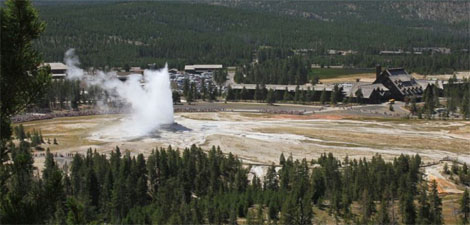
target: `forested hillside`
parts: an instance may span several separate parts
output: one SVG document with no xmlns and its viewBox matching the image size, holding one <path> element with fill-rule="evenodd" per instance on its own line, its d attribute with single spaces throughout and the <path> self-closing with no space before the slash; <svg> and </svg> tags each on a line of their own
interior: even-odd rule
<svg viewBox="0 0 470 225">
<path fill-rule="evenodd" d="M 354 20 L 366 23 L 380 23 L 395 26 L 399 25 L 412 28 L 423 29 L 445 30 L 456 33 L 461 32 L 466 33 L 469 20 L 468 13 L 470 9 L 470 2 L 466 1 L 432 1 L 426 0 L 404 1 L 315 1 L 315 3 L 308 1 L 284 0 L 286 1 L 254 1 L 242 0 L 240 1 L 207 1 L 217 5 L 223 5 L 233 7 L 253 9 L 287 15 L 306 18 L 313 20 L 332 21 L 337 21 L 342 22 Z"/>
<path fill-rule="evenodd" d="M 254 6 L 232 7 L 201 3 L 139 2 L 107 2 L 96 4 L 83 2 L 71 3 L 44 2 L 38 5 L 40 15 L 47 23 L 46 32 L 36 44 L 44 54 L 46 61 L 61 61 L 66 50 L 72 47 L 76 48 L 84 66 L 121 66 L 125 64 L 139 66 L 156 62 L 161 65 L 165 62 L 169 62 L 170 66 L 182 68 L 184 64 L 197 63 L 221 63 L 225 65 L 246 65 L 254 60 L 261 46 L 269 46 L 285 50 L 308 49 L 309 51 L 301 54 L 310 63 L 333 65 L 344 64 L 359 67 L 371 67 L 378 62 L 386 66 L 406 66 L 411 71 L 427 73 L 447 72 L 457 70 L 468 69 L 468 53 L 462 53 L 461 49 L 468 48 L 468 37 L 464 32 L 466 21 L 456 21 L 451 24 L 423 19 L 409 20 L 400 19 L 402 14 L 392 17 L 394 11 L 386 14 L 372 13 L 376 3 L 363 8 L 344 4 L 333 5 L 320 2 L 305 2 L 301 4 L 288 4 L 294 7 L 301 7 L 309 13 L 298 16 L 296 9 L 291 9 L 293 16 L 275 9 L 261 10 Z M 453 49 L 451 55 L 436 54 L 389 56 L 378 56 L 379 51 L 386 50 L 410 49 L 414 47 L 445 47 Z M 358 51 L 357 55 L 339 56 L 327 55 L 327 49 L 341 49 Z M 355 10 L 356 17 L 347 16 L 351 11 L 342 11 L 344 7 L 355 7 L 363 10 Z M 319 8 L 325 15 L 316 14 L 311 10 Z"/>
</svg>

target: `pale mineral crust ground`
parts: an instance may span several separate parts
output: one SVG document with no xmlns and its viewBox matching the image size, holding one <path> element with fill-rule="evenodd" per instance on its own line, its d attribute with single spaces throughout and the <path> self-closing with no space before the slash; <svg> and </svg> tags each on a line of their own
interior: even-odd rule
<svg viewBox="0 0 470 225">
<path fill-rule="evenodd" d="M 334 114 L 294 115 L 270 114 L 242 112 L 205 112 L 203 113 L 175 113 L 175 120 L 178 125 L 171 129 L 160 129 L 146 137 L 130 139 L 121 135 L 124 128 L 121 125 L 126 115 L 103 115 L 60 118 L 23 123 L 26 130 L 41 129 L 43 135 L 46 140 L 56 138 L 59 144 L 43 144 L 43 148 L 50 148 L 52 153 L 57 153 L 59 161 L 68 161 L 67 153 L 85 153 L 88 148 L 96 149 L 99 153 L 108 153 L 118 146 L 123 151 L 127 150 L 134 154 L 142 153 L 147 156 L 153 149 L 170 145 L 181 149 L 195 144 L 209 150 L 213 145 L 218 146 L 226 153 L 231 152 L 248 163 L 263 164 L 278 163 L 280 154 L 291 155 L 296 159 L 304 158 L 314 159 L 325 153 L 331 153 L 342 159 L 347 156 L 351 158 L 370 158 L 379 152 L 387 161 L 402 154 L 420 154 L 424 162 L 435 162 L 447 157 L 458 158 L 459 161 L 470 163 L 470 122 L 457 121 L 386 119 L 377 118 L 373 119 L 353 118 Z M 440 173 L 442 164 L 425 170 L 430 179 L 444 179 Z M 442 181 L 442 192 L 459 192 L 456 186 Z M 44 158 L 36 151 L 35 165 L 41 169 Z M 257 173 L 263 173 L 259 169 Z"/>
</svg>

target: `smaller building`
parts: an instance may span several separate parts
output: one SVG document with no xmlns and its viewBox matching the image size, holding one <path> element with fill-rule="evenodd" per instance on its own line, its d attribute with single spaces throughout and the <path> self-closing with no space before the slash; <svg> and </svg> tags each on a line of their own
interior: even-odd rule
<svg viewBox="0 0 470 225">
<path fill-rule="evenodd" d="M 442 80 L 434 80 L 420 79 L 416 79 L 416 81 L 421 87 L 424 91 L 429 85 L 435 85 L 439 88 L 437 89 L 443 90 L 444 88 L 444 84 Z"/>
<path fill-rule="evenodd" d="M 388 50 L 384 50 L 379 52 L 380 55 L 398 55 L 405 54 L 405 52 L 404 51 L 400 49 L 401 50 L 392 51 Z"/>
<path fill-rule="evenodd" d="M 357 98 L 356 93 L 358 93 L 359 88 L 361 90 L 362 96 L 361 102 L 366 103 L 370 103 L 374 104 L 377 103 L 381 103 L 387 100 L 388 99 L 390 94 L 389 89 L 382 84 L 379 83 L 373 84 L 365 82 L 355 82 L 357 83 L 353 83 L 352 87 L 349 89 L 348 93 L 346 93 L 348 97 Z"/>
<path fill-rule="evenodd" d="M 219 64 L 201 64 L 197 65 L 185 65 L 185 72 L 190 73 L 199 73 L 208 72 L 212 72 L 216 70 L 220 70 L 223 69 L 223 65 Z"/>
<path fill-rule="evenodd" d="M 436 53 L 443 54 L 451 54 L 451 50 L 450 48 L 442 47 L 417 47 L 412 49 L 416 52 L 428 52 L 432 54 Z"/>
<path fill-rule="evenodd" d="M 51 69 L 52 79 L 63 79 L 66 77 L 67 73 L 68 66 L 60 62 L 53 62 L 49 63 L 44 63 L 44 65 L 46 65 L 50 66 Z"/>
<path fill-rule="evenodd" d="M 359 52 L 352 50 L 338 50 L 330 49 L 326 52 L 330 55 L 340 55 L 344 56 L 353 54 L 357 54 Z"/>
<path fill-rule="evenodd" d="M 144 73 L 144 69 L 143 69 L 140 67 L 130 67 L 129 72 L 140 74 L 143 74 Z"/>
</svg>

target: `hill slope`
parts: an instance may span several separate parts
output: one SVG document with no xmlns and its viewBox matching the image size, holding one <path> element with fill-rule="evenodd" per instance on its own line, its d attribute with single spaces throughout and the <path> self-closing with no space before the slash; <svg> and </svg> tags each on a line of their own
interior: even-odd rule
<svg viewBox="0 0 470 225">
<path fill-rule="evenodd" d="M 181 67 L 187 63 L 220 63 L 228 65 L 239 65 L 251 62 L 254 53 L 261 46 L 269 46 L 288 49 L 312 49 L 313 53 L 308 56 L 311 61 L 325 61 L 326 49 L 351 49 L 359 51 L 360 57 L 341 62 L 345 59 L 332 60 L 358 66 L 366 66 L 381 61 L 375 56 L 380 50 L 418 47 L 439 46 L 461 49 L 467 46 L 468 39 L 459 29 L 447 24 L 441 29 L 450 29 L 454 32 L 443 32 L 425 28 L 416 28 L 416 24 L 408 23 L 404 26 L 399 25 L 403 20 L 387 20 L 387 16 L 372 22 L 363 22 L 373 16 L 368 14 L 373 6 L 366 5 L 362 11 L 349 4 L 320 4 L 316 2 L 302 2 L 295 4 L 281 12 L 275 9 L 284 5 L 271 6 L 268 10 L 249 5 L 230 7 L 200 3 L 134 2 L 106 2 L 101 4 L 81 3 L 62 4 L 53 2 L 39 5 L 40 15 L 48 24 L 45 34 L 36 44 L 44 53 L 47 61 L 60 61 L 66 49 L 73 47 L 77 49 L 85 66 L 139 65 L 155 62 L 162 64 L 167 61 L 173 66 Z M 305 8 L 310 14 L 300 16 L 297 8 Z M 459 57 L 456 62 L 443 67 L 460 67 Z M 357 10 L 356 16 L 347 16 Z M 344 7 L 353 9 L 344 12 Z M 294 16 L 287 14 L 292 11 Z M 314 9 L 323 14 L 312 11 Z M 400 63 L 401 58 L 395 63 Z"/>
</svg>

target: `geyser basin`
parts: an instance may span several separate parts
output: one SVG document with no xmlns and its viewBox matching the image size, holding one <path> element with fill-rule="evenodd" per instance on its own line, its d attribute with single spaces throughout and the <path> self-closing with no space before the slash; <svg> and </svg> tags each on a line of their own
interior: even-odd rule
<svg viewBox="0 0 470 225">
<path fill-rule="evenodd" d="M 278 115 L 264 114 L 226 113 L 176 113 L 175 120 L 179 125 L 171 125 L 167 128 L 159 127 L 155 136 L 132 137 L 127 134 L 129 130 L 119 124 L 128 119 L 125 115 L 104 115 L 62 118 L 24 123 L 25 129 L 41 129 L 44 137 L 52 139 L 57 138 L 59 145 L 43 145 L 50 148 L 52 152 L 63 153 L 84 152 L 91 147 L 101 153 L 108 153 L 118 145 L 122 151 L 128 150 L 133 154 L 142 153 L 147 156 L 153 149 L 170 145 L 181 149 L 195 144 L 207 149 L 213 146 L 220 146 L 225 153 L 231 152 L 246 161 L 265 163 L 278 162 L 280 153 L 287 155 L 292 154 L 296 158 L 317 158 L 321 153 L 330 152 L 341 159 L 347 155 L 351 158 L 370 157 L 377 153 L 388 159 L 392 158 L 401 154 L 420 154 L 424 161 L 436 161 L 446 156 L 457 157 L 461 160 L 470 163 L 470 155 L 468 151 L 468 144 L 470 140 L 470 123 L 463 121 L 410 121 L 341 120 L 314 119 L 294 120 L 274 118 Z M 180 125 L 188 129 L 178 129 Z"/>
<path fill-rule="evenodd" d="M 65 61 L 68 67 L 67 73 L 69 79 L 79 79 L 84 81 L 89 85 L 96 85 L 104 89 L 114 101 L 124 102 L 130 109 L 131 114 L 122 120 L 120 124 L 102 131 L 103 135 L 98 135 L 99 137 L 103 136 L 107 138 L 116 137 L 122 137 L 118 140 L 130 140 L 151 135 L 153 135 L 162 125 L 174 124 L 173 111 L 172 93 L 170 86 L 170 81 L 167 64 L 162 70 L 145 70 L 143 76 L 139 74 L 129 75 L 125 83 L 118 79 L 115 73 L 105 73 L 100 71 L 96 74 L 92 75 L 85 74 L 83 70 L 78 67 L 79 63 L 78 58 L 74 53 L 72 48 L 65 53 Z"/>
</svg>

